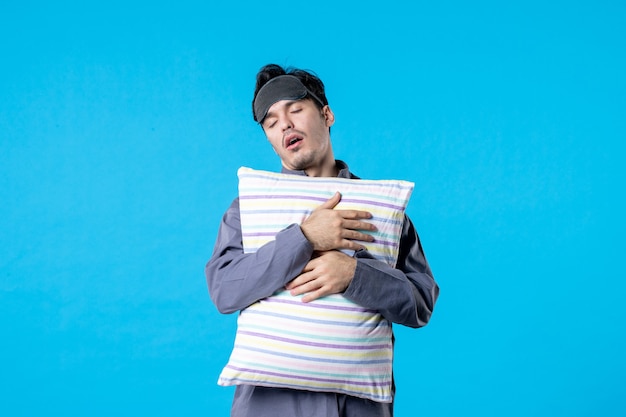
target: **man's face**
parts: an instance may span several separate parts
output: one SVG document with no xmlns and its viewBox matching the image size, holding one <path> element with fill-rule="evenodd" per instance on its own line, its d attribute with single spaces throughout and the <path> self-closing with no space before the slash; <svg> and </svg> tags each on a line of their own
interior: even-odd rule
<svg viewBox="0 0 626 417">
<path fill-rule="evenodd" d="M 309 99 L 295 101 L 291 100 L 282 100 L 275 103 L 271 106 L 262 125 L 265 133 L 273 148 L 280 158 L 284 167 L 291 170 L 306 170 L 309 175 L 321 175 L 320 171 L 331 162 L 334 167 L 334 158 L 330 141 L 329 127 L 334 123 L 334 115 L 327 105 L 321 110 Z"/>
</svg>

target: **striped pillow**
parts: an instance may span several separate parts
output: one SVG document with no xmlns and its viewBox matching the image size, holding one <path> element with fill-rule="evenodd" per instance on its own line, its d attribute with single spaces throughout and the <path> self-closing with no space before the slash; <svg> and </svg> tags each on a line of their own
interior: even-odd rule
<svg viewBox="0 0 626 417">
<path fill-rule="evenodd" d="M 309 303 L 301 303 L 301 296 L 292 296 L 288 291 L 282 290 L 244 309 L 239 316 L 235 345 L 228 363 L 219 377 L 218 385 L 249 384 L 263 386 L 341 393 L 382 402 L 392 402 L 392 365 L 393 353 L 391 324 L 376 311 L 364 308 L 337 293 Z M 276 233 L 294 223 L 300 224 L 317 207 L 339 190 L 343 196 L 336 209 L 353 209 L 369 211 L 374 215 L 371 221 L 377 228 L 374 242 L 362 242 L 372 255 L 392 266 L 396 264 L 405 209 L 413 188 L 413 183 L 393 180 L 355 180 L 336 178 L 317 178 L 260 171 L 243 167 L 238 170 L 241 223 L 244 252 L 253 253 L 264 244 L 274 239 Z"/>
</svg>

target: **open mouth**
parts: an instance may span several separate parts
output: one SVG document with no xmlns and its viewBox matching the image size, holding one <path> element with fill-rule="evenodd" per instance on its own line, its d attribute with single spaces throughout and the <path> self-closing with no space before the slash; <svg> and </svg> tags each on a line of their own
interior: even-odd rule
<svg viewBox="0 0 626 417">
<path fill-rule="evenodd" d="M 288 149 L 293 147 L 297 145 L 297 143 L 301 142 L 303 139 L 302 137 L 295 135 L 291 135 L 286 138 L 285 139 L 285 147 Z"/>
</svg>

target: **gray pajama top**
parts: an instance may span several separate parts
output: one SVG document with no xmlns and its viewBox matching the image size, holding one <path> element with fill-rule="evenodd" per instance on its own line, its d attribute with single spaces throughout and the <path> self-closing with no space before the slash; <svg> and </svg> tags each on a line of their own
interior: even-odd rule
<svg viewBox="0 0 626 417">
<path fill-rule="evenodd" d="M 313 249 L 298 225 L 294 224 L 279 232 L 274 241 L 268 242 L 255 253 L 244 254 L 240 221 L 239 202 L 236 198 L 223 216 L 213 253 L 205 268 L 205 273 L 211 298 L 221 313 L 232 313 L 243 309 L 257 301 L 271 295 L 299 275 L 313 255 Z M 429 320 L 440 289 L 434 280 L 412 221 L 405 215 L 396 268 L 374 258 L 365 250 L 357 251 L 354 255 L 358 262 L 353 279 L 343 295 L 347 298 L 369 309 L 376 309 L 391 322 L 415 328 L 426 325 Z M 393 404 L 377 403 L 340 394 L 266 388 L 242 385 L 237 387 L 231 415 L 235 417 L 252 416 L 258 417 L 303 416 L 391 416 Z M 339 177 L 357 179 L 342 161 L 338 161 Z M 307 175 L 302 171 L 290 171 L 283 168 L 282 172 L 297 175 Z"/>
</svg>

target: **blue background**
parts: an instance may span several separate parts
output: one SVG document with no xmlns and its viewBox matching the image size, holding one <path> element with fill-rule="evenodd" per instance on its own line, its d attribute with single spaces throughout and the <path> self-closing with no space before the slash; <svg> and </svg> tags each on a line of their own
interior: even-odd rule
<svg viewBox="0 0 626 417">
<path fill-rule="evenodd" d="M 233 390 L 216 386 L 216 378 L 229 355 L 237 317 L 219 315 L 209 298 L 202 269 L 211 253 L 221 216 L 236 194 L 238 166 L 278 171 L 279 162 L 250 113 L 255 73 L 268 62 L 313 69 L 324 81 L 337 121 L 331 133 L 336 155 L 363 178 L 401 178 L 417 183 L 409 208 L 442 291 L 432 322 L 421 331 L 396 327 L 397 416 L 623 416 L 626 412 L 626 349 L 624 293 L 624 198 L 626 122 L 626 4 L 617 1 L 403 2 L 194 2 L 3 2 L 0 8 L 0 347 L 0 414 L 10 416 L 115 416 L 227 415 Z"/>
</svg>

